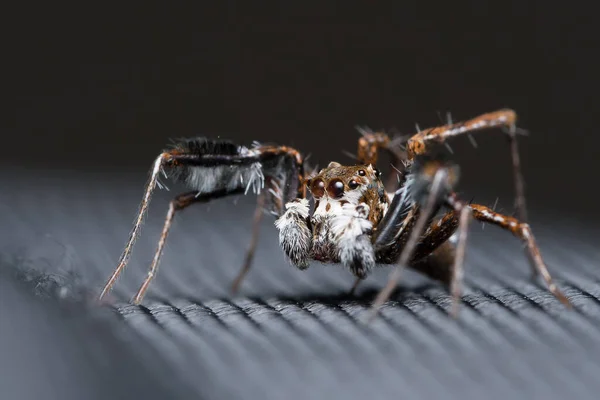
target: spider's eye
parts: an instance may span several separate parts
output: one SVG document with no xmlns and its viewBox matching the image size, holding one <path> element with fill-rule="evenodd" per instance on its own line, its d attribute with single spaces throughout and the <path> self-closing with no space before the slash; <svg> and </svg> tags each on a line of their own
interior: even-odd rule
<svg viewBox="0 0 600 400">
<path fill-rule="evenodd" d="M 353 179 L 348 182 L 348 185 L 350 189 L 355 189 L 359 186 L 358 182 L 357 182 Z"/>
<path fill-rule="evenodd" d="M 319 198 L 323 196 L 325 191 L 325 183 L 320 179 L 316 179 L 311 182 L 310 190 L 314 197 Z"/>
<path fill-rule="evenodd" d="M 361 176 L 366 176 L 366 171 L 361 169 L 361 170 L 358 171 L 358 174 Z"/>
<path fill-rule="evenodd" d="M 330 197 L 335 198 L 340 198 L 343 196 L 344 192 L 344 185 L 342 181 L 338 179 L 333 179 L 329 184 L 327 188 L 327 191 Z"/>
<path fill-rule="evenodd" d="M 374 171 L 375 175 L 378 177 L 382 176 L 381 175 L 381 171 L 379 169 L 375 168 Z"/>
</svg>

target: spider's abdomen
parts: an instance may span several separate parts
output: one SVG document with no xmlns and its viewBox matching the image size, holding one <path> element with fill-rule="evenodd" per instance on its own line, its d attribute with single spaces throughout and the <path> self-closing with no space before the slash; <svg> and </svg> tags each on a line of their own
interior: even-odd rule
<svg viewBox="0 0 600 400">
<path fill-rule="evenodd" d="M 176 180 L 184 183 L 192 189 L 197 191 L 201 194 L 224 190 L 232 192 L 238 190 L 259 192 L 264 184 L 264 178 L 263 169 L 259 157 L 260 153 L 255 149 L 250 149 L 244 146 L 238 146 L 229 141 L 223 140 L 215 140 L 199 137 L 198 138 L 184 139 L 175 142 L 172 147 L 171 152 L 177 154 L 185 155 L 188 160 L 184 165 L 180 163 L 170 165 L 170 175 Z"/>
</svg>

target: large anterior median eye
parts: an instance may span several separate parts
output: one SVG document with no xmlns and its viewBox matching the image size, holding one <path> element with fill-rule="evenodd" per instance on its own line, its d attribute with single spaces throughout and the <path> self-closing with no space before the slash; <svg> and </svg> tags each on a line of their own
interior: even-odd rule
<svg viewBox="0 0 600 400">
<path fill-rule="evenodd" d="M 325 191 L 325 185 L 322 179 L 316 179 L 311 182 L 310 190 L 312 194 L 315 198 L 319 198 L 323 196 Z"/>
<path fill-rule="evenodd" d="M 343 196 L 344 192 L 344 186 L 343 182 L 339 179 L 335 179 L 331 181 L 330 182 L 327 188 L 327 191 L 330 197 L 335 198 L 340 198 Z"/>
</svg>

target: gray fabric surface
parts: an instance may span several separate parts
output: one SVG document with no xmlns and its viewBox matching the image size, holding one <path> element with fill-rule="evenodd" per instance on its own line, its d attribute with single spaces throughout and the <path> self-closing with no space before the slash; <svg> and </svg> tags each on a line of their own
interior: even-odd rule
<svg viewBox="0 0 600 400">
<path fill-rule="evenodd" d="M 597 248 L 598 227 L 564 219 L 554 219 L 532 207 L 532 226 L 549 267 L 575 308 L 568 311 L 540 283 L 529 280 L 529 267 L 518 240 L 496 228 L 473 225 L 466 265 L 466 286 L 459 320 L 448 317 L 449 298 L 444 287 L 408 271 L 399 289 L 370 327 L 358 321 L 391 270 L 381 268 L 360 287 L 356 298 L 345 295 L 354 279 L 340 267 L 314 264 L 305 272 L 292 269 L 279 250 L 272 218 L 265 217 L 255 263 L 238 296 L 231 297 L 228 289 L 243 259 L 248 242 L 254 203 L 250 199 L 226 200 L 190 208 L 177 216 L 158 274 L 142 307 L 126 304 L 141 282 L 155 247 L 169 199 L 179 188 L 158 192 L 128 268 L 115 287 L 112 305 L 100 308 L 90 301 L 111 273 L 125 241 L 142 194 L 144 176 L 112 176 L 92 173 L 22 171 L 3 176 L 10 189 L 0 193 L 2 269 L 2 288 L 14 292 L 11 302 L 2 301 L 3 326 L 35 308 L 33 319 L 42 311 L 48 320 L 34 322 L 54 329 L 50 336 L 40 329 L 25 327 L 32 335 L 20 336 L 17 331 L 3 332 L 1 344 L 55 346 L 66 339 L 74 346 L 99 346 L 107 358 L 100 361 L 81 352 L 78 359 L 39 352 L 36 369 L 29 370 L 33 387 L 53 367 L 54 356 L 64 361 L 66 375 L 70 369 L 95 378 L 96 382 L 78 381 L 93 393 L 95 386 L 125 381 L 135 394 L 138 373 L 156 398 L 164 398 L 152 385 L 159 385 L 176 397 L 267 399 L 296 398 L 462 398 L 598 398 L 600 366 L 600 254 Z M 1 365 L 14 374 L 15 356 L 2 357 Z M 91 334 L 70 329 L 72 324 L 90 326 Z M 76 300 L 68 314 L 57 311 Z M 42 295 L 42 302 L 28 295 L 32 291 Z M 120 370 L 106 370 L 107 365 L 120 366 Z M 117 345 L 112 344 L 112 336 L 121 338 Z M 100 321 L 104 329 L 91 328 Z M 62 303 L 50 298 L 62 296 Z"/>
</svg>

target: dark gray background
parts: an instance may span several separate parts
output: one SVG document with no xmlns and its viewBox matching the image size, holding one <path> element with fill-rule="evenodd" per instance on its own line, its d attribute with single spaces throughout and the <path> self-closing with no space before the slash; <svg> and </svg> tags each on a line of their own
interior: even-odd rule
<svg viewBox="0 0 600 400">
<path fill-rule="evenodd" d="M 350 5 L 275 3 L 224 2 L 193 7 L 111 6 L 39 5 L 34 9 L 23 7 L 6 20 L 3 51 L 5 113 L 2 123 L 4 163 L 43 167 L 92 168 L 108 171 L 129 167 L 143 172 L 168 138 L 198 135 L 218 135 L 249 144 L 252 140 L 273 141 L 294 145 L 322 165 L 332 159 L 344 159 L 340 149 L 354 150 L 357 134 L 352 127 L 357 124 L 412 133 L 416 121 L 423 127 L 439 123 L 437 112 L 451 111 L 458 120 L 503 107 L 512 107 L 521 115 L 520 125 L 531 132 L 531 138 L 522 141 L 524 167 L 530 186 L 528 194 L 533 204 L 564 207 L 567 194 L 580 213 L 596 211 L 594 196 L 580 196 L 595 182 L 593 160 L 600 139 L 595 135 L 598 61 L 595 56 L 598 36 L 593 11 L 546 1 L 518 2 L 394 2 L 386 6 L 362 8 Z M 480 151 L 473 151 L 464 137 L 452 144 L 460 155 L 465 183 L 475 187 L 485 184 L 501 196 L 511 189 L 511 177 L 501 135 L 479 135 Z"/>
<path fill-rule="evenodd" d="M 197 3 L 193 9 L 161 9 L 148 4 L 111 6 L 41 5 L 3 11 L 3 105 L 0 202 L 2 267 L 2 329 L 2 384 L 14 399 L 41 393 L 61 399 L 95 393 L 112 397 L 169 393 L 186 399 L 190 392 L 209 398 L 393 398 L 553 398 L 596 398 L 599 361 L 598 212 L 595 190 L 598 161 L 596 57 L 598 37 L 594 13 L 577 6 L 515 1 L 493 3 L 399 2 L 394 6 L 364 9 L 316 4 Z M 227 200 L 188 210 L 176 222 L 159 273 L 144 308 L 125 305 L 141 281 L 155 245 L 169 198 L 179 187 L 157 195 L 129 268 L 114 290 L 116 303 L 104 312 L 86 303 L 101 286 L 115 264 L 129 230 L 151 162 L 170 138 L 198 135 L 223 136 L 247 145 L 253 140 L 292 144 L 322 166 L 332 159 L 350 163 L 341 150 L 355 151 L 357 136 L 354 124 L 413 133 L 415 121 L 423 127 L 439 124 L 438 112 L 452 111 L 455 121 L 503 107 L 515 108 L 530 136 L 520 141 L 532 225 L 550 267 L 576 308 L 568 312 L 539 285 L 528 280 L 528 268 L 517 241 L 496 229 L 473 226 L 467 264 L 467 289 L 460 321 L 452 321 L 444 314 L 449 302 L 444 288 L 410 273 L 371 331 L 356 322 L 386 278 L 387 270 L 377 271 L 354 299 L 343 295 L 352 282 L 346 270 L 316 266 L 303 273 L 288 267 L 279 251 L 272 219 L 265 219 L 255 266 L 238 297 L 232 299 L 227 289 L 244 256 L 252 214 L 252 199 Z M 512 211 L 512 175 L 504 135 L 492 131 L 475 136 L 480 147 L 473 149 L 465 137 L 451 142 L 462 170 L 461 193 L 489 205 L 498 197 L 502 210 Z M 61 296 L 78 302 L 57 302 L 51 298 Z"/>
</svg>

